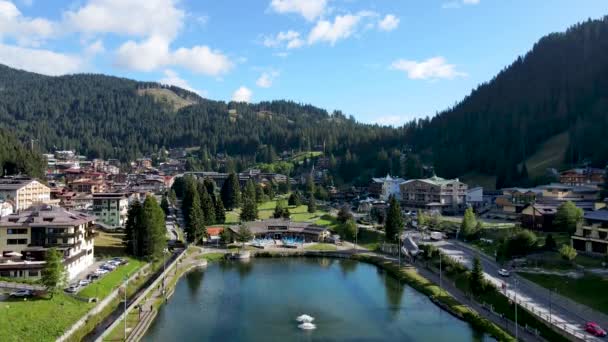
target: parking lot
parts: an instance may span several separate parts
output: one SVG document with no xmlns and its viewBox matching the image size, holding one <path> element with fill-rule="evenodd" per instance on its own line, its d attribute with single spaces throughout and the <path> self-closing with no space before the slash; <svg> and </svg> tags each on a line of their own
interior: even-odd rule
<svg viewBox="0 0 608 342">
<path fill-rule="evenodd" d="M 97 261 L 92 265 L 82 272 L 74 279 L 69 284 L 65 289 L 66 293 L 76 294 L 90 284 L 102 278 L 128 262 L 127 259 L 116 257 L 107 260 Z"/>
</svg>

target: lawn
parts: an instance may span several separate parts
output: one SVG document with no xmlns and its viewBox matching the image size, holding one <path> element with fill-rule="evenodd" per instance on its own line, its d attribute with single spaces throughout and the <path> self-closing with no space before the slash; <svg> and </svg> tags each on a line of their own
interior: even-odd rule
<svg viewBox="0 0 608 342">
<path fill-rule="evenodd" d="M 99 235 L 95 239 L 94 243 L 95 253 L 96 257 L 106 257 L 123 256 L 125 253 L 125 249 L 122 241 L 124 233 L 115 232 L 109 233 L 111 232 L 98 231 Z"/>
<path fill-rule="evenodd" d="M 608 296 L 603 295 L 608 287 L 608 279 L 593 275 L 586 275 L 577 279 L 563 276 L 542 274 L 536 274 L 520 272 L 520 275 L 548 289 L 554 289 L 561 295 L 565 296 L 575 301 L 588 306 L 608 315 Z"/>
<path fill-rule="evenodd" d="M 308 222 L 312 221 L 321 222 L 318 224 L 327 225 L 335 223 L 335 221 L 331 221 L 326 211 L 318 210 L 314 213 L 308 213 L 307 205 L 301 205 L 299 206 L 288 206 L 291 215 L 290 217 L 292 221 L 299 222 Z M 272 217 L 278 199 L 275 199 L 258 204 L 258 219 L 268 219 Z M 231 211 L 227 211 L 225 224 L 229 225 L 234 224 L 238 224 L 239 222 L 240 209 L 238 208 Z M 284 198 L 282 200 L 286 201 Z"/>
<path fill-rule="evenodd" d="M 94 303 L 85 303 L 63 293 L 58 293 L 51 299 L 32 299 L 25 301 L 20 300 L 0 302 L 0 341 L 54 341 L 69 327 L 89 310 L 93 307 Z"/>
<path fill-rule="evenodd" d="M 304 248 L 305 250 L 318 251 L 335 251 L 338 249 L 337 248 L 334 244 L 322 243 L 316 243 L 318 244 L 311 245 Z"/>
<path fill-rule="evenodd" d="M 108 273 L 97 281 L 87 286 L 77 294 L 78 296 L 86 298 L 98 297 L 99 299 L 103 299 L 110 293 L 124 282 L 126 277 L 131 275 L 144 265 L 144 262 L 134 259 L 128 258 L 129 264 L 120 266 L 112 272 Z"/>
</svg>

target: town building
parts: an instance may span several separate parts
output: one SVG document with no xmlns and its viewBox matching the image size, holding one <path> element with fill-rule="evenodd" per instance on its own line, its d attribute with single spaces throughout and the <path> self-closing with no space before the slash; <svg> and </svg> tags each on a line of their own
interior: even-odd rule
<svg viewBox="0 0 608 342">
<path fill-rule="evenodd" d="M 34 179 L 26 177 L 5 177 L 0 179 L 0 197 L 13 202 L 15 211 L 20 211 L 28 208 L 35 204 L 39 204 L 42 203 L 47 204 L 51 203 L 50 194 L 50 188 Z"/>
<path fill-rule="evenodd" d="M 370 194 L 384 201 L 388 200 L 390 196 L 394 196 L 397 198 L 401 198 L 400 184 L 406 181 L 401 178 L 395 178 L 388 175 L 386 177 L 380 178 L 372 178 L 372 183 L 369 188 Z"/>
<path fill-rule="evenodd" d="M 129 197 L 124 193 L 97 193 L 92 195 L 93 205 L 93 213 L 97 218 L 97 223 L 105 229 L 111 229 L 122 228 L 126 224 L 129 202 Z"/>
<path fill-rule="evenodd" d="M 587 167 L 588 168 L 576 168 L 568 170 L 561 172 L 559 177 L 560 183 L 573 186 L 595 185 L 599 185 L 604 183 L 605 179 L 605 170 L 603 169 Z"/>
<path fill-rule="evenodd" d="M 303 222 L 293 222 L 288 220 L 278 219 L 269 219 L 267 220 L 257 221 L 244 223 L 247 228 L 251 231 L 255 238 L 262 238 L 278 240 L 285 238 L 302 238 L 304 242 L 317 242 L 322 241 L 330 235 L 328 228 L 317 226 L 311 223 Z M 240 226 L 236 225 L 229 227 L 233 234 L 238 235 Z"/>
<path fill-rule="evenodd" d="M 68 279 L 72 279 L 94 262 L 94 250 L 95 224 L 93 216 L 79 212 L 72 212 L 56 206 L 40 205 L 0 218 L 0 277 L 36 278 L 40 276 L 45 263 L 46 251 L 53 246 L 63 254 L 63 262 L 66 268 Z"/>
<path fill-rule="evenodd" d="M 0 198 L 0 217 L 6 216 L 12 214 L 14 211 L 14 206 L 12 202 L 4 200 L 5 199 Z"/>
<path fill-rule="evenodd" d="M 573 236 L 571 236 L 571 246 L 580 252 L 604 256 L 608 255 L 608 210 L 600 210 L 596 211 L 586 212 L 584 216 L 584 224 L 577 229 Z"/>
<path fill-rule="evenodd" d="M 466 204 L 474 209 L 481 209 L 484 205 L 484 200 L 483 187 L 473 187 L 475 188 L 471 188 L 467 189 L 466 196 Z"/>
<path fill-rule="evenodd" d="M 446 179 L 434 176 L 426 179 L 414 179 L 403 182 L 400 186 L 402 202 L 404 208 L 413 209 L 423 209 L 434 210 L 448 214 L 453 214 L 462 212 L 466 207 L 466 197 L 468 186 L 457 179 Z"/>
<path fill-rule="evenodd" d="M 549 205 L 537 203 L 535 204 L 531 204 L 522 210 L 521 215 L 521 223 L 522 227 L 533 230 L 540 231 L 554 231 L 553 225 L 553 221 L 557 212 L 558 207 L 554 205 Z"/>
</svg>

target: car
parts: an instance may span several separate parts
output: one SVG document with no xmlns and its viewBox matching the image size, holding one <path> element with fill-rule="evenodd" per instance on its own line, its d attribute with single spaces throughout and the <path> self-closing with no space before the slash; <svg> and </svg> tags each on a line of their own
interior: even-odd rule
<svg viewBox="0 0 608 342">
<path fill-rule="evenodd" d="M 70 293 L 74 293 L 78 292 L 78 291 L 80 287 L 78 284 L 72 284 L 67 288 L 63 291 Z"/>
<path fill-rule="evenodd" d="M 95 272 L 98 276 L 105 275 L 107 273 L 109 273 L 109 270 L 102 268 L 98 268 Z"/>
<path fill-rule="evenodd" d="M 82 287 L 86 286 L 90 284 L 90 280 L 85 279 L 78 281 L 78 285 Z"/>
<path fill-rule="evenodd" d="M 508 270 L 504 269 L 499 269 L 498 272 L 498 274 L 504 277 L 508 277 L 510 276 L 510 272 Z"/>
<path fill-rule="evenodd" d="M 31 297 L 33 294 L 34 293 L 30 290 L 17 290 L 19 291 L 15 291 L 9 294 L 10 297 L 19 298 Z"/>
<path fill-rule="evenodd" d="M 604 337 L 607 335 L 606 331 L 601 328 L 597 323 L 593 322 L 587 322 L 585 325 L 585 330 L 589 333 L 597 337 Z"/>
<path fill-rule="evenodd" d="M 112 271 L 116 269 L 116 266 L 115 266 L 111 264 L 107 263 L 100 266 L 101 269 L 105 269 L 109 271 Z"/>
<path fill-rule="evenodd" d="M 95 273 L 91 273 L 87 275 L 87 279 L 90 281 L 92 281 L 98 279 L 99 279 L 100 275 L 100 274 L 93 272 Z"/>
<path fill-rule="evenodd" d="M 128 262 L 125 259 L 117 257 L 115 257 L 111 259 L 111 261 L 116 263 L 117 262 L 122 265 L 126 264 Z"/>
</svg>

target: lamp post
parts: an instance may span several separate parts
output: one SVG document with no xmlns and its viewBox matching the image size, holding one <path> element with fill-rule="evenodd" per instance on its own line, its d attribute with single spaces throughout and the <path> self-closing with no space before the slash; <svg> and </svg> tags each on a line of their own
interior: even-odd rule
<svg viewBox="0 0 608 342">
<path fill-rule="evenodd" d="M 439 252 L 439 278 L 440 288 L 442 291 L 442 254 L 440 250 Z"/>
<path fill-rule="evenodd" d="M 400 242 L 400 238 L 399 234 L 400 233 L 396 234 L 398 248 L 398 252 L 399 268 L 401 265 L 401 255 L 400 251 L 401 249 Z"/>
<path fill-rule="evenodd" d="M 127 299 L 128 279 L 128 275 L 126 275 L 125 277 L 126 283 L 125 281 L 124 300 L 124 311 L 123 315 L 124 325 L 124 339 L 126 342 L 127 338 Z"/>
<path fill-rule="evenodd" d="M 518 339 L 518 332 L 517 313 L 517 280 L 518 279 L 514 278 L 514 292 L 515 316 L 515 337 L 517 341 Z"/>
</svg>

